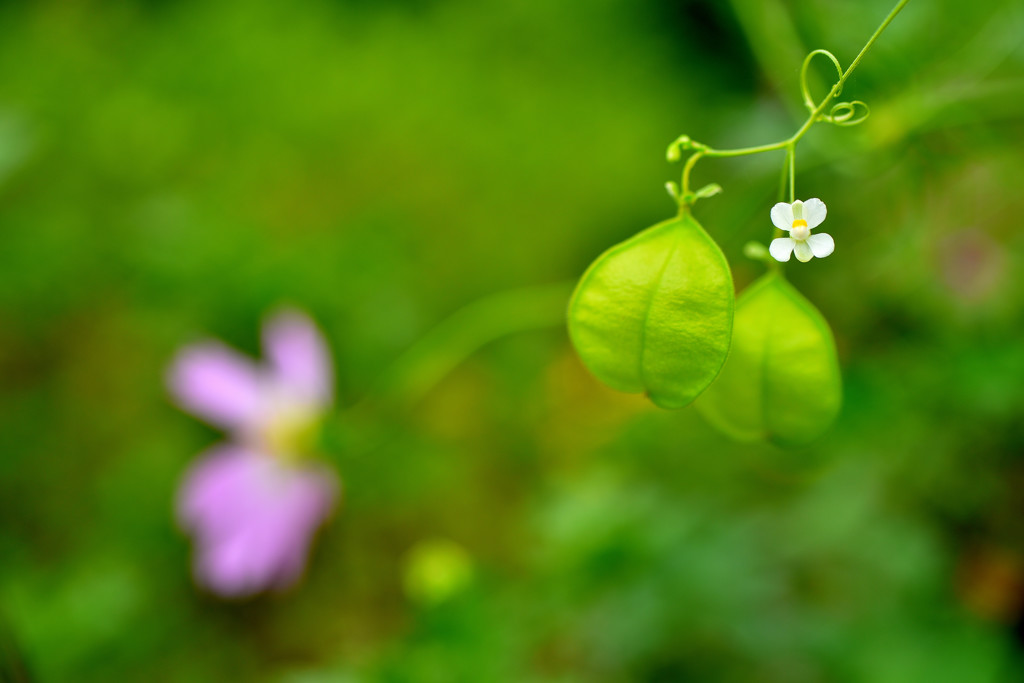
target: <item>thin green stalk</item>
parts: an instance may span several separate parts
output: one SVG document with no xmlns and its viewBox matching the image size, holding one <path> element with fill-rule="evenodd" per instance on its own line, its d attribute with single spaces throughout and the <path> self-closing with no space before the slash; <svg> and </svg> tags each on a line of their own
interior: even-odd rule
<svg viewBox="0 0 1024 683">
<path fill-rule="evenodd" d="M 566 282 L 549 285 L 517 289 L 486 296 L 463 307 L 439 324 L 405 352 L 384 373 L 361 401 L 349 409 L 349 413 L 360 413 L 371 407 L 406 408 L 414 404 L 456 367 L 474 352 L 488 343 L 509 334 L 556 327 L 564 325 L 566 308 L 575 282 Z"/>
<path fill-rule="evenodd" d="M 900 0 L 874 33 L 851 63 L 849 67 L 844 73 L 839 82 L 840 88 L 846 80 L 887 27 L 894 19 L 898 13 L 902 10 L 909 0 Z"/>
<path fill-rule="evenodd" d="M 787 147 L 787 160 L 789 172 L 789 202 L 791 203 L 795 202 L 795 142 Z"/>
<path fill-rule="evenodd" d="M 784 162 L 781 169 L 779 185 L 779 190 L 777 196 L 777 201 L 782 202 L 786 200 L 787 193 L 786 192 L 789 180 L 789 160 L 791 155 L 791 151 L 787 146 L 785 154 Z"/>
<path fill-rule="evenodd" d="M 755 154 L 783 149 L 799 138 L 790 138 L 778 142 L 759 146 L 735 149 L 721 150 L 710 148 L 702 150 L 704 156 L 719 158 L 726 157 L 731 157 Z"/>
<path fill-rule="evenodd" d="M 827 108 L 840 93 L 846 81 L 862 60 L 868 51 L 909 0 L 900 0 L 894 7 L 868 40 L 846 70 L 842 72 L 825 97 L 812 110 L 807 119 L 793 135 L 784 140 L 763 145 L 733 149 L 716 149 L 695 141 L 688 142 L 688 147 L 696 150 L 688 159 L 683 169 L 681 205 L 693 200 L 689 192 L 689 180 L 694 166 L 702 157 L 721 158 L 749 155 L 785 149 L 787 153 L 787 163 L 792 157 L 792 152 L 799 141 L 822 116 Z M 794 192 L 792 178 L 793 172 L 791 163 L 790 168 L 790 201 L 794 201 Z M 829 54 L 831 58 L 838 66 L 838 62 Z M 817 51 L 808 57 L 815 55 Z"/>
<path fill-rule="evenodd" d="M 703 155 L 703 151 L 697 151 L 687 159 L 683 169 L 681 181 L 681 207 L 685 207 L 689 204 L 690 190 L 690 175 L 694 166 Z"/>
</svg>

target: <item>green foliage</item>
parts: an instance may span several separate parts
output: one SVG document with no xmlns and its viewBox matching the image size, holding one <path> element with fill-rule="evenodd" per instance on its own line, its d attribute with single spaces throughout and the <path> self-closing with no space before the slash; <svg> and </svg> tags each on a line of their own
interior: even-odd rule
<svg viewBox="0 0 1024 683">
<path fill-rule="evenodd" d="M 0 47 L 0 605 L 0 671 L 19 682 L 290 683 L 852 683 L 1022 680 L 1016 564 L 1024 557 L 1024 378 L 1023 84 L 1020 1 L 911 3 L 846 85 L 843 96 L 870 98 L 873 116 L 854 130 L 816 125 L 801 145 L 798 187 L 827 201 L 836 255 L 786 272 L 831 322 L 843 362 L 844 408 L 830 434 L 799 450 L 733 442 L 694 411 L 662 412 L 643 399 L 596 387 L 561 327 L 570 288 L 525 301 L 505 298 L 510 289 L 576 280 L 595 255 L 663 217 L 662 183 L 674 170 L 657 156 L 679 131 L 732 146 L 779 138 L 807 116 L 794 94 L 799 60 L 811 47 L 832 46 L 845 61 L 891 5 L 890 0 L 693 2 L 456 0 L 187 0 L 4 3 Z M 340 406 L 349 407 L 376 385 L 389 410 L 338 419 L 330 450 L 343 482 L 342 506 L 318 539 L 303 585 L 288 593 L 225 604 L 196 590 L 189 576 L 190 542 L 174 525 L 174 494 L 185 468 L 217 434 L 171 407 L 162 384 L 167 362 L 181 343 L 209 334 L 255 352 L 263 312 L 283 300 L 310 310 L 332 340 Z M 740 257 L 745 242 L 765 239 L 780 152 L 730 161 L 702 159 L 693 186 L 720 181 L 727 194 L 698 205 L 742 290 L 763 268 Z M 473 563 L 472 579 L 439 603 L 416 603 L 403 589 L 407 558 L 423 539 L 458 542 Z M 551 307 L 549 331 L 518 332 L 477 350 L 466 331 L 523 329 Z M 457 366 L 439 347 L 475 353 Z M 423 371 L 392 375 L 397 358 Z"/>
<path fill-rule="evenodd" d="M 769 272 L 747 288 L 737 299 L 730 356 L 717 379 L 695 405 L 710 422 L 735 438 L 746 441 L 764 439 L 783 445 L 798 445 L 812 441 L 830 427 L 839 412 L 842 395 L 840 371 L 832 332 L 822 314 L 778 272 Z"/>
<path fill-rule="evenodd" d="M 731 272 L 721 250 L 688 211 L 679 217 L 659 223 L 603 253 L 583 275 L 569 305 L 569 332 L 582 361 L 601 380 L 616 390 L 632 393 L 645 392 L 656 405 L 665 408 L 680 408 L 687 405 L 715 379 L 728 353 L 733 314 L 734 294 Z"/>
</svg>

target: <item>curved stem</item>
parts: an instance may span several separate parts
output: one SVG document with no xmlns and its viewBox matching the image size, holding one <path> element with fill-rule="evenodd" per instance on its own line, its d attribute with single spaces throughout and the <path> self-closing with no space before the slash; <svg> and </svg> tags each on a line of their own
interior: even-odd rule
<svg viewBox="0 0 1024 683">
<path fill-rule="evenodd" d="M 352 414 L 387 405 L 393 407 L 408 407 L 415 403 L 465 359 L 487 343 L 510 334 L 564 325 L 566 307 L 575 282 L 565 282 L 495 293 L 473 302 L 455 312 L 429 332 L 397 359 L 372 387 L 365 397 L 345 412 Z"/>
<path fill-rule="evenodd" d="M 840 79 L 838 85 L 841 87 L 882 33 L 907 3 L 910 0 L 900 0 L 874 33 L 851 63 Z"/>
<path fill-rule="evenodd" d="M 690 175 L 693 168 L 697 162 L 706 152 L 702 149 L 697 151 L 688 158 L 683 168 L 681 180 L 681 192 L 680 203 L 681 209 L 688 205 L 692 200 L 690 185 Z"/>
<path fill-rule="evenodd" d="M 795 149 L 795 145 L 820 118 L 826 109 L 840 92 L 846 81 L 862 60 L 868 51 L 909 0 L 900 0 L 868 40 L 846 70 L 842 72 L 825 97 L 811 112 L 807 119 L 792 136 L 784 140 L 763 145 L 743 148 L 719 150 L 697 143 L 692 143 L 698 150 L 687 162 L 683 172 L 683 195 L 688 191 L 688 180 L 693 167 L 701 157 L 721 158 L 748 155 L 784 149 Z"/>
<path fill-rule="evenodd" d="M 733 149 L 721 150 L 709 148 L 702 150 L 704 156 L 719 158 L 724 157 L 730 157 L 748 155 L 783 149 L 794 140 L 791 138 L 777 142 L 753 147 Z"/>
</svg>

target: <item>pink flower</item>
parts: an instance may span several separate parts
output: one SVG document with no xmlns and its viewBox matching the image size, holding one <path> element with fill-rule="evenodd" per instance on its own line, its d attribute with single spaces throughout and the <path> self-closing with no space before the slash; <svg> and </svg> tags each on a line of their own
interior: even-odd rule
<svg viewBox="0 0 1024 683">
<path fill-rule="evenodd" d="M 190 468 L 179 491 L 178 514 L 181 524 L 194 535 L 196 543 L 195 574 L 197 581 L 221 596 L 245 596 L 270 588 L 286 588 L 300 579 L 314 534 L 334 506 L 339 486 L 333 471 L 322 465 L 305 461 L 321 419 L 332 403 L 330 358 L 324 340 L 312 321 L 299 312 L 289 311 L 275 316 L 264 325 L 263 344 L 267 362 L 261 365 L 218 342 L 204 342 L 183 349 L 173 364 L 169 377 L 170 390 L 182 408 L 229 432 L 232 442 L 214 448 Z"/>
<path fill-rule="evenodd" d="M 171 391 L 183 409 L 227 431 L 237 440 L 261 448 L 292 448 L 303 445 L 292 438 L 315 426 L 332 401 L 331 378 L 332 366 L 325 342 L 314 324 L 302 313 L 287 311 L 276 316 L 264 325 L 263 345 L 269 362 L 264 367 L 217 341 L 198 343 L 183 350 L 175 361 L 170 374 Z"/>
<path fill-rule="evenodd" d="M 181 489 L 178 513 L 182 523 L 194 533 L 198 547 L 195 563 L 197 581 L 221 596 L 246 596 L 271 587 L 287 588 L 300 578 L 314 533 L 332 509 L 336 496 L 335 476 L 323 466 L 294 467 L 264 453 L 230 445 L 223 445 L 214 448 L 191 468 Z"/>
</svg>

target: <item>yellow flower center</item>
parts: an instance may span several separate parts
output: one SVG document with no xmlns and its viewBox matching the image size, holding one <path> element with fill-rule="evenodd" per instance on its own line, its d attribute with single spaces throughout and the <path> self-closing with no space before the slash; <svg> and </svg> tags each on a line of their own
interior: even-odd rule
<svg viewBox="0 0 1024 683">
<path fill-rule="evenodd" d="M 805 220 L 801 219 L 797 219 L 793 221 L 790 237 L 798 241 L 806 241 L 810 235 L 810 231 Z"/>
<path fill-rule="evenodd" d="M 297 459 L 313 450 L 319 437 L 321 425 L 319 420 L 314 416 L 303 414 L 286 414 L 274 418 L 267 426 L 264 435 L 266 445 L 279 456 L 287 460 Z"/>
</svg>

